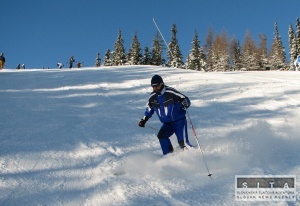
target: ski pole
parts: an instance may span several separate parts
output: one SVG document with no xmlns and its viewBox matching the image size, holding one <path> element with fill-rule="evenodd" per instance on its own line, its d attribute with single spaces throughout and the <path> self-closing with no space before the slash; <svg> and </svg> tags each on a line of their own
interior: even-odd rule
<svg viewBox="0 0 300 206">
<path fill-rule="evenodd" d="M 212 175 L 209 170 L 206 162 L 204 157 L 204 153 L 199 143 L 199 141 L 197 137 L 197 134 L 196 133 L 190 117 L 188 110 L 186 108 L 186 112 L 188 116 L 190 123 L 190 124 L 192 128 L 193 133 L 197 143 L 199 149 L 200 149 L 202 156 L 204 162 L 208 173 L 208 176 L 212 179 L 211 175 L 212 177 Z"/>
<path fill-rule="evenodd" d="M 172 57 L 174 59 L 173 53 L 172 52 L 169 47 L 169 46 L 163 36 L 157 24 L 156 23 L 154 18 L 153 17 L 153 21 L 157 29 L 161 36 L 164 41 L 164 42 L 166 45 L 168 49 L 169 50 Z"/>
<path fill-rule="evenodd" d="M 148 125 L 146 125 L 147 127 L 153 130 L 159 131 L 158 130 L 158 129 Z"/>
</svg>

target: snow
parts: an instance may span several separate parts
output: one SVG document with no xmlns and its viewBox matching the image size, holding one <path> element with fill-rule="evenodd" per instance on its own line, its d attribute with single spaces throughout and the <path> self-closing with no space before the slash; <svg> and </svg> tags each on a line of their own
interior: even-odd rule
<svg viewBox="0 0 300 206">
<path fill-rule="evenodd" d="M 77 69 L 45 69 L 19 70 L 5 69 L 0 72 L 0 117 L 0 205 L 172 205 L 257 205 L 257 202 L 236 202 L 234 195 L 235 175 L 295 175 L 300 180 L 299 152 L 300 112 L 300 73 L 287 71 L 207 73 L 170 68 L 145 66 L 124 66 L 118 67 L 83 68 Z M 145 128 L 138 127 L 138 121 L 143 116 L 147 100 L 151 91 L 150 80 L 154 74 L 160 74 L 167 85 L 174 87 L 188 96 L 192 103 L 189 112 L 202 148 L 209 169 L 213 176 L 209 178 L 200 150 L 194 149 L 163 156 L 156 135 L 161 124 L 155 115 L 147 123 Z M 289 205 L 289 202 L 260 202 L 259 205 Z M 190 126 L 189 137 L 192 144 L 197 145 Z M 171 142 L 177 147 L 176 136 L 171 136 Z"/>
</svg>

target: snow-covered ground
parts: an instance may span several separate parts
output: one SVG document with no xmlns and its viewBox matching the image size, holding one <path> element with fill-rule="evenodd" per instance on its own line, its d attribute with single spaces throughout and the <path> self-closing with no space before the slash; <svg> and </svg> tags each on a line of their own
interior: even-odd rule
<svg viewBox="0 0 300 206">
<path fill-rule="evenodd" d="M 84 68 L 78 69 L 22 70 L 18 71 L 6 69 L 0 72 L 0 205 L 129 205 L 211 205 L 292 205 L 300 203 L 299 199 L 295 202 L 235 202 L 235 175 L 296 175 L 298 190 L 300 186 L 300 121 L 300 72 L 281 72 L 277 71 L 259 72 L 242 72 L 206 73 L 169 68 L 144 66 L 124 66 L 118 67 Z M 167 85 L 174 87 L 188 96 L 192 103 L 189 113 L 202 147 L 209 170 L 213 175 L 209 178 L 200 150 L 194 149 L 163 156 L 156 136 L 157 130 L 161 125 L 156 115 L 147 122 L 148 127 L 142 128 L 138 127 L 138 121 L 143 115 L 148 97 L 151 91 L 150 80 L 154 74 L 160 74 Z M 189 132 L 191 143 L 197 145 L 190 127 Z M 177 146 L 176 137 L 172 136 L 173 145 Z"/>
</svg>

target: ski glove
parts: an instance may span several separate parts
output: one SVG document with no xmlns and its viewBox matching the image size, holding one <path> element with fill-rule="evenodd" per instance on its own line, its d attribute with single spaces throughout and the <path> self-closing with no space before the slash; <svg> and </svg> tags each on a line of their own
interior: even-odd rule
<svg viewBox="0 0 300 206">
<path fill-rule="evenodd" d="M 141 127 L 145 127 L 145 125 L 149 118 L 145 116 L 144 117 L 144 118 L 140 120 L 138 125 Z"/>
<path fill-rule="evenodd" d="M 184 109 L 186 109 L 190 106 L 187 100 L 185 99 L 184 98 L 182 102 L 181 102 L 183 106 Z"/>
</svg>

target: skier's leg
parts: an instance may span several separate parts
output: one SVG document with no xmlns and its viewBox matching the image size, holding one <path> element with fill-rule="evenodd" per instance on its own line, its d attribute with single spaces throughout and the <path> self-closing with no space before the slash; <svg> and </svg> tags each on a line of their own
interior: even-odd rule
<svg viewBox="0 0 300 206">
<path fill-rule="evenodd" d="M 184 148 L 185 146 L 184 139 L 186 139 L 186 143 L 189 145 L 187 129 L 187 123 L 186 119 L 182 119 L 182 120 L 177 121 L 173 123 L 173 127 L 176 135 L 177 137 L 178 143 L 181 148 Z"/>
<path fill-rule="evenodd" d="M 185 119 L 184 134 L 185 142 L 188 146 L 193 147 L 193 146 L 189 141 L 188 135 L 187 124 L 187 120 Z"/>
<path fill-rule="evenodd" d="M 170 124 L 163 124 L 157 136 L 159 140 L 163 154 L 165 155 L 171 152 L 173 152 L 173 147 L 169 138 L 174 132 Z"/>
</svg>

